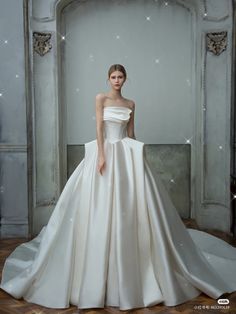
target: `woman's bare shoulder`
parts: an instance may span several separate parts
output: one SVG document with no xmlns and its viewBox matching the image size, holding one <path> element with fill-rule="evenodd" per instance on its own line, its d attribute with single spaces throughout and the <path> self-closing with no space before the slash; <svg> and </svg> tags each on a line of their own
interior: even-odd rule
<svg viewBox="0 0 236 314">
<path fill-rule="evenodd" d="M 103 108 L 106 97 L 104 93 L 98 93 L 95 97 L 96 108 L 100 110 Z"/>
<path fill-rule="evenodd" d="M 135 102 L 134 101 L 130 99 L 126 99 L 127 104 L 132 110 L 135 109 Z"/>
<path fill-rule="evenodd" d="M 95 100 L 104 101 L 106 99 L 106 95 L 103 93 L 98 93 L 95 98 L 97 99 Z"/>
</svg>

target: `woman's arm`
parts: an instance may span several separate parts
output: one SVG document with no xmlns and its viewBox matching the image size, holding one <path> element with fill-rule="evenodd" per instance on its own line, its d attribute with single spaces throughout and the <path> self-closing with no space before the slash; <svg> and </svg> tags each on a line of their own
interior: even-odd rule
<svg viewBox="0 0 236 314">
<path fill-rule="evenodd" d="M 132 100 L 132 108 L 131 106 L 132 112 L 130 116 L 130 119 L 127 125 L 127 133 L 128 137 L 135 139 L 136 139 L 135 133 L 134 130 L 134 118 L 135 108 L 135 104 Z"/>
<path fill-rule="evenodd" d="M 102 173 L 105 169 L 105 160 L 104 145 L 103 126 L 103 107 L 104 97 L 102 94 L 98 94 L 97 96 L 96 94 L 96 103 L 95 107 L 96 115 L 96 133 L 97 139 L 98 153 L 97 168 L 98 172 L 102 175 L 104 173 Z"/>
<path fill-rule="evenodd" d="M 104 146 L 103 127 L 103 97 L 104 99 L 103 95 L 99 94 L 97 95 L 96 96 L 95 110 L 96 114 L 96 133 L 98 149 L 98 155 L 100 156 L 104 156 Z"/>
</svg>

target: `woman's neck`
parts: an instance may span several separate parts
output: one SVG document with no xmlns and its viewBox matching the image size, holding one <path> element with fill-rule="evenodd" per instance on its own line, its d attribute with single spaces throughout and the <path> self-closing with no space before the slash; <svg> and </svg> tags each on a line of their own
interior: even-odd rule
<svg viewBox="0 0 236 314">
<path fill-rule="evenodd" d="M 121 96 L 121 91 L 110 91 L 107 95 L 114 100 L 123 99 L 122 94 Z"/>
</svg>

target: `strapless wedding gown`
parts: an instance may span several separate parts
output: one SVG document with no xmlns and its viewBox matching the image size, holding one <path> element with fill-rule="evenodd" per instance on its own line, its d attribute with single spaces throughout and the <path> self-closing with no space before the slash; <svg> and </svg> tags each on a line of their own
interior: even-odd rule
<svg viewBox="0 0 236 314">
<path fill-rule="evenodd" d="M 97 171 L 97 139 L 85 143 L 85 156 L 70 177 L 62 192 L 48 223 L 34 239 L 18 246 L 5 261 L 2 275 L 1 288 L 16 298 L 23 297 L 26 301 L 52 308 L 65 308 L 75 304 L 78 308 L 88 308 L 110 306 L 118 307 L 122 310 L 150 306 L 163 302 L 164 305 L 173 306 L 194 298 L 202 292 L 215 299 L 226 293 L 236 291 L 236 249 L 221 239 L 204 232 L 185 227 L 166 190 L 159 176 L 152 171 L 145 157 L 145 144 L 137 140 L 127 137 L 127 124 L 132 110 L 126 107 L 110 106 L 104 108 L 104 145 L 106 160 L 106 167 L 102 177 Z"/>
</svg>

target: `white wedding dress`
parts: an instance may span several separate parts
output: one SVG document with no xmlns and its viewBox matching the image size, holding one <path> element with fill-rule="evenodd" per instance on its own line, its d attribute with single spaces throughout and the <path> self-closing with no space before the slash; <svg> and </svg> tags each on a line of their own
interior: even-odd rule
<svg viewBox="0 0 236 314">
<path fill-rule="evenodd" d="M 23 297 L 26 301 L 52 308 L 66 308 L 73 304 L 80 308 L 88 308 L 114 306 L 122 310 L 151 306 L 162 302 L 167 306 L 173 306 L 187 301 L 197 296 L 202 292 L 215 299 L 226 293 L 236 292 L 236 249 L 224 241 L 203 231 L 186 228 L 172 202 L 160 178 L 152 171 L 145 157 L 145 144 L 137 140 L 127 137 L 127 124 L 132 110 L 126 107 L 110 106 L 104 108 L 104 143 L 106 166 L 104 173 L 100 175 L 97 170 L 97 139 L 85 143 L 85 156 L 70 177 L 62 192 L 48 223 L 34 239 L 18 246 L 5 261 L 2 275 L 1 288 L 16 298 Z"/>
</svg>

